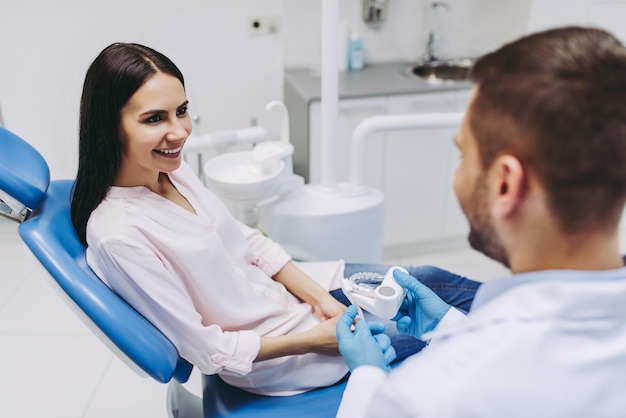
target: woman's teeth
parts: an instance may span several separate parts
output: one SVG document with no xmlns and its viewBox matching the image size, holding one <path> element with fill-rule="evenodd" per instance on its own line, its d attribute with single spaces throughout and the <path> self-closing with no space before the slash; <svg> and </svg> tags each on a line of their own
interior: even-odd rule
<svg viewBox="0 0 626 418">
<path fill-rule="evenodd" d="M 180 152 L 182 148 L 183 147 L 176 147 L 178 148 L 170 149 L 165 149 L 161 150 L 159 149 L 155 149 L 155 151 L 159 153 L 168 155 L 172 154 L 176 154 Z"/>
</svg>

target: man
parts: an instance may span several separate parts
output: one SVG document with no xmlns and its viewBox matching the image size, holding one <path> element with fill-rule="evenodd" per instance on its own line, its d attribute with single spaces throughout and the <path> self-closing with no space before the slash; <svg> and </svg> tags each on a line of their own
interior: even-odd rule
<svg viewBox="0 0 626 418">
<path fill-rule="evenodd" d="M 481 285 L 467 317 L 447 305 L 417 280 L 402 273 L 394 275 L 399 284 L 408 289 L 408 295 L 396 319 L 400 330 L 431 341 L 430 345 L 389 372 L 386 360 L 365 323 L 358 322 L 352 332 L 355 308 L 348 308 L 337 326 L 340 349 L 352 372 L 337 416 L 344 417 L 558 417 L 605 417 L 626 415 L 626 269 L 619 251 L 618 227 L 626 199 L 626 48 L 610 34 L 600 30 L 572 27 L 551 30 L 521 38 L 478 60 L 471 73 L 476 89 L 455 141 L 463 156 L 455 176 L 455 191 L 471 226 L 469 241 L 473 247 L 509 267 L 514 275 Z"/>
</svg>

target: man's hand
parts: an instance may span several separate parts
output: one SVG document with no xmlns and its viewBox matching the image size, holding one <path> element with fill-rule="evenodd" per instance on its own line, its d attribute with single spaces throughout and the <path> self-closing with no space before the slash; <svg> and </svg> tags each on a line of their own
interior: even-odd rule
<svg viewBox="0 0 626 418">
<path fill-rule="evenodd" d="M 429 288 L 421 283 L 420 281 L 396 268 L 393 273 L 395 279 L 398 284 L 407 290 L 407 294 L 397 315 L 393 318 L 397 323 L 397 327 L 400 332 L 419 338 L 425 333 L 433 330 L 448 311 L 451 306 L 446 303 Z"/>
<path fill-rule="evenodd" d="M 352 327 L 355 321 L 357 314 L 356 306 L 351 305 L 340 318 L 336 328 L 339 350 L 351 371 L 362 365 L 369 365 L 374 366 L 386 371 L 389 370 L 389 363 L 395 359 L 396 355 L 395 349 L 391 345 L 391 341 L 387 335 L 383 334 L 384 328 L 383 324 L 375 322 L 369 324 L 364 321 L 358 321 L 354 326 L 354 331 L 352 331 Z"/>
</svg>

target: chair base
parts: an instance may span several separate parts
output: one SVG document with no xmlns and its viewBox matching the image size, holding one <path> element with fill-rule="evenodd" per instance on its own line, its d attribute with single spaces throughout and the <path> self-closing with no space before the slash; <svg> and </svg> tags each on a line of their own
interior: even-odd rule
<svg viewBox="0 0 626 418">
<path fill-rule="evenodd" d="M 181 384 L 175 380 L 171 380 L 168 384 L 166 403 L 167 411 L 169 418 L 204 418 L 202 400 L 198 397 L 190 392 Z"/>
</svg>

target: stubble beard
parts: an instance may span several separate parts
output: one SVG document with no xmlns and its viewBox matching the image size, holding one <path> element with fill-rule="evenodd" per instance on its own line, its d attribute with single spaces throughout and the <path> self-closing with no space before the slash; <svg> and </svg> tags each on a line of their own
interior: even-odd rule
<svg viewBox="0 0 626 418">
<path fill-rule="evenodd" d="M 489 216 L 490 211 L 488 206 L 487 195 L 487 191 L 485 178 L 481 176 L 476 183 L 469 202 L 470 206 L 465 212 L 470 226 L 470 231 L 468 237 L 469 244 L 474 249 L 482 253 L 488 257 L 502 264 L 508 268 L 510 267 L 508 256 L 502 243 Z"/>
</svg>

